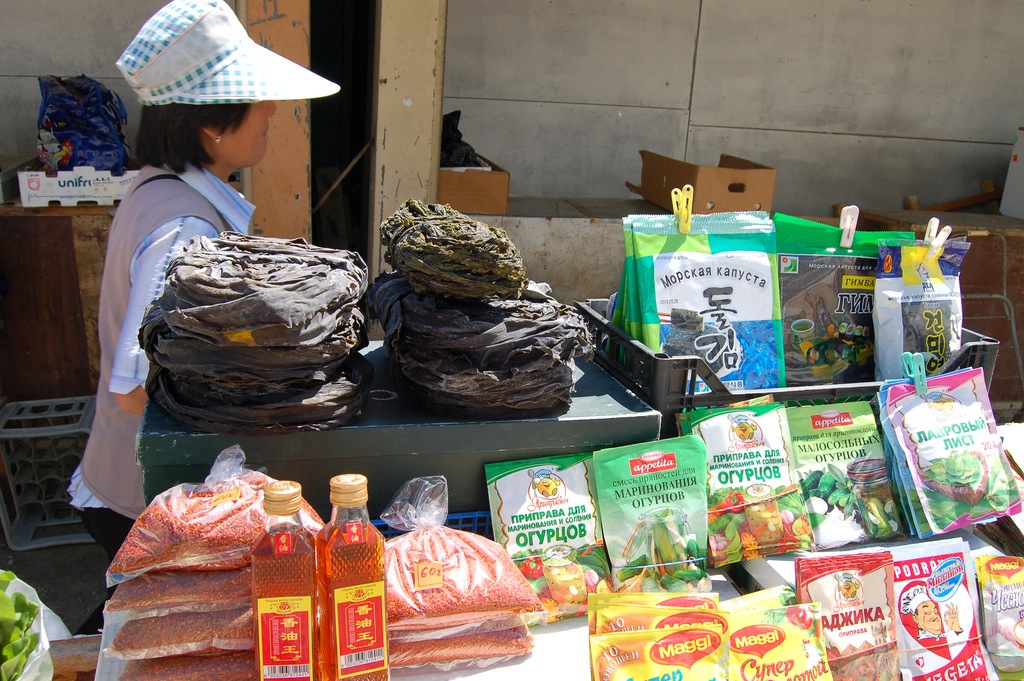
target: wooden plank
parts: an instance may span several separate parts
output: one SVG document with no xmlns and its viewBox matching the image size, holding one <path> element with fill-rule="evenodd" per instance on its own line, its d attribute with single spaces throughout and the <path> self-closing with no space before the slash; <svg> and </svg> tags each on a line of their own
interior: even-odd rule
<svg viewBox="0 0 1024 681">
<path fill-rule="evenodd" d="M 251 200 L 256 206 L 251 228 L 253 234 L 278 237 L 312 239 L 311 212 L 310 104 L 308 100 L 278 102 L 277 114 L 271 118 L 268 151 L 263 161 L 252 170 Z M 301 65 L 308 67 L 310 62 L 309 0 L 245 0 L 247 29 L 250 35 L 256 42 Z"/>
<path fill-rule="evenodd" d="M 84 336 L 87 348 L 87 363 L 91 386 L 90 393 L 95 392 L 99 377 L 99 352 L 98 323 L 100 286 L 111 221 L 110 215 L 82 215 L 74 218 L 72 222 L 73 241 L 79 284 L 78 289 L 83 322 Z"/>
<path fill-rule="evenodd" d="M 48 399 L 91 394 L 95 389 L 89 373 L 88 347 L 86 342 L 71 217 L 24 217 L 0 216 L 0 270 L 4 271 L 10 283 L 10 292 L 0 299 L 0 317 L 4 324 L 0 339 L 0 382 L 7 397 L 12 400 Z"/>
</svg>

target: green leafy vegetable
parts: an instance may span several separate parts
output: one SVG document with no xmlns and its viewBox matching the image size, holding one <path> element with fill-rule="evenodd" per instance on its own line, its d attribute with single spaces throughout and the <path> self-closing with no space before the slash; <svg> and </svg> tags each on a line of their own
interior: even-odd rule
<svg viewBox="0 0 1024 681">
<path fill-rule="evenodd" d="M 960 486 L 973 487 L 979 483 L 983 473 L 982 463 L 977 457 L 967 450 L 960 450 L 943 459 L 932 464 L 929 471 L 930 477 L 937 482 L 955 487 Z"/>
<path fill-rule="evenodd" d="M 16 592 L 9 595 L 5 593 L 15 578 L 14 573 L 7 571 L 0 574 L 0 586 L 6 591 L 0 594 L 0 681 L 16 681 L 20 676 L 30 656 L 38 645 L 39 637 L 38 633 L 28 633 L 38 614 L 39 606 L 31 601 L 22 593 Z"/>
</svg>

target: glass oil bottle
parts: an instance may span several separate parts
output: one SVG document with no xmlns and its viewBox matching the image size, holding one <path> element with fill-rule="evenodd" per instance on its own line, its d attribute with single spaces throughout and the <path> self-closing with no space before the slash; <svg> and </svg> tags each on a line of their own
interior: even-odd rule
<svg viewBox="0 0 1024 681">
<path fill-rule="evenodd" d="M 275 481 L 265 485 L 263 505 L 267 516 L 266 529 L 255 542 L 252 554 L 253 613 L 256 623 L 256 651 L 259 680 L 315 681 L 319 678 L 316 673 L 315 637 L 316 589 L 315 538 L 313 533 L 303 525 L 299 514 L 302 501 L 302 486 L 293 481 Z"/>
<path fill-rule="evenodd" d="M 384 555 L 384 539 L 379 530 L 370 523 L 367 508 L 367 480 L 362 474 L 337 475 L 330 480 L 332 511 L 330 522 L 316 535 L 318 574 L 318 590 L 321 600 L 324 621 L 320 624 L 320 656 L 323 681 L 385 681 L 389 678 L 387 654 Z"/>
</svg>

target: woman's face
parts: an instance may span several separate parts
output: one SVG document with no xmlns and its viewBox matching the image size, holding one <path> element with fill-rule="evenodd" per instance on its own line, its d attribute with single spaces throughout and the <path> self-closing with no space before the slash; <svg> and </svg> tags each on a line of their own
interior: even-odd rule
<svg viewBox="0 0 1024 681">
<path fill-rule="evenodd" d="M 267 151 L 269 123 L 270 118 L 276 113 L 277 105 L 272 101 L 253 103 L 242 123 L 233 130 L 218 131 L 211 128 L 204 129 L 204 145 L 213 162 L 206 166 L 213 174 L 225 181 L 236 169 L 255 166 L 263 159 Z"/>
</svg>

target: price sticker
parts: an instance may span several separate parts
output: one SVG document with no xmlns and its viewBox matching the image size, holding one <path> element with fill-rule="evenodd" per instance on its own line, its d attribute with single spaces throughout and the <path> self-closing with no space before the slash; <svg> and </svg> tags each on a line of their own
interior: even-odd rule
<svg viewBox="0 0 1024 681">
<path fill-rule="evenodd" d="M 232 489 L 218 494 L 211 499 L 211 506 L 217 506 L 221 504 L 234 502 L 240 499 L 241 495 L 241 490 L 238 486 Z"/>
<path fill-rule="evenodd" d="M 438 588 L 443 585 L 443 568 L 440 562 L 433 561 L 431 562 L 423 562 L 417 563 L 414 567 L 414 590 L 418 591 L 427 590 Z"/>
</svg>

